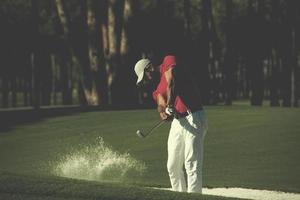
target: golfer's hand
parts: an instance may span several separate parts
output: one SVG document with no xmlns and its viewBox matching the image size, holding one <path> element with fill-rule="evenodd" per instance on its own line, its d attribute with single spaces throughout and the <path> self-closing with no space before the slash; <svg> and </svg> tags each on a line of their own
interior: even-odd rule
<svg viewBox="0 0 300 200">
<path fill-rule="evenodd" d="M 161 112 L 160 115 L 161 119 L 167 121 L 172 121 L 174 117 L 174 115 L 170 115 L 165 112 Z"/>
<path fill-rule="evenodd" d="M 169 116 L 164 112 L 161 112 L 159 113 L 162 120 L 167 120 Z"/>
</svg>

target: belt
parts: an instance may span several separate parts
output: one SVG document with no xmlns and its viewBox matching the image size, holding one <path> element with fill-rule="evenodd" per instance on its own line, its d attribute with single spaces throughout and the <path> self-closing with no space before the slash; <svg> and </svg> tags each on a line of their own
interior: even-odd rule
<svg viewBox="0 0 300 200">
<path fill-rule="evenodd" d="M 203 110 L 203 108 L 201 107 L 193 109 L 189 109 L 185 112 L 183 113 L 178 113 L 177 111 L 174 115 L 175 118 L 178 119 L 183 118 L 187 116 L 192 113 Z"/>
</svg>

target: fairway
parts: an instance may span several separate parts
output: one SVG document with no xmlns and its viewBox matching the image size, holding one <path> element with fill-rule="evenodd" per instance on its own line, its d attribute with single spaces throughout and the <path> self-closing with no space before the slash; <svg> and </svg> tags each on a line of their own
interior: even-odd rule
<svg viewBox="0 0 300 200">
<path fill-rule="evenodd" d="M 9 130 L 0 133 L 0 153 L 1 191 L 5 192 L 4 182 L 12 177 L 17 184 L 13 187 L 21 188 L 18 184 L 18 180 L 24 181 L 24 179 L 30 182 L 58 180 L 67 185 L 67 179 L 57 177 L 57 167 L 60 162 L 65 160 L 66 156 L 84 149 L 87 157 L 90 153 L 89 149 L 98 147 L 99 136 L 105 145 L 102 149 L 118 153 L 108 155 L 115 156 L 124 161 L 123 169 L 128 168 L 119 178 L 118 173 L 123 170 L 115 168 L 110 173 L 116 176 L 105 176 L 105 180 L 100 176 L 95 178 L 82 176 L 83 179 L 106 182 L 119 182 L 123 185 L 161 187 L 170 187 L 166 166 L 167 152 L 167 140 L 170 123 L 165 123 L 145 139 L 141 139 L 135 134 L 137 129 L 146 130 L 150 129 L 159 119 L 155 110 L 132 110 L 130 111 L 105 111 L 89 112 L 66 116 L 46 118 L 41 121 L 18 125 Z M 209 130 L 205 140 L 203 182 L 205 187 L 237 187 L 276 190 L 300 193 L 300 163 L 299 159 L 300 123 L 300 110 L 287 108 L 253 107 L 242 105 L 229 107 L 217 106 L 210 106 L 206 107 L 209 120 Z M 79 184 L 98 184 L 95 182 L 89 182 L 85 180 Z M 134 167 L 127 163 L 126 158 L 131 162 L 136 162 Z"/>
</svg>

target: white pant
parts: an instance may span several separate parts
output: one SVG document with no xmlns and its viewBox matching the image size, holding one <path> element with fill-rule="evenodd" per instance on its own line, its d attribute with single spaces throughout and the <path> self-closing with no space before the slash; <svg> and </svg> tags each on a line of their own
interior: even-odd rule
<svg viewBox="0 0 300 200">
<path fill-rule="evenodd" d="M 188 115 L 187 117 L 173 120 L 170 131 L 168 141 L 168 156 L 167 167 L 173 191 L 186 192 L 193 192 L 202 193 L 202 174 L 203 156 L 203 152 L 204 138 L 207 131 L 207 119 L 206 115 L 204 111 L 198 111 Z M 185 168 L 187 179 L 187 186 L 185 178 L 184 169 Z"/>
</svg>

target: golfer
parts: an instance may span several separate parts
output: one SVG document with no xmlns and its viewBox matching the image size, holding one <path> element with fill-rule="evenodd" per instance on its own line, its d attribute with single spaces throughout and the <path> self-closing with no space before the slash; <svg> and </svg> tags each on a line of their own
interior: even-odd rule
<svg viewBox="0 0 300 200">
<path fill-rule="evenodd" d="M 189 77 L 185 76 L 183 72 L 182 66 L 177 66 L 175 56 L 171 55 L 164 56 L 163 63 L 159 66 L 160 77 L 160 81 L 156 89 L 153 93 L 153 97 L 157 104 L 157 110 L 162 120 L 172 120 L 168 141 L 168 156 L 167 167 L 173 191 L 195 193 L 202 193 L 202 179 L 203 157 L 203 152 L 204 138 L 207 131 L 207 118 L 202 106 L 200 97 L 195 86 Z M 150 83 L 153 82 L 153 74 L 156 70 L 155 68 L 149 59 L 141 59 L 136 64 L 134 69 L 138 78 L 136 83 L 141 87 Z M 184 173 L 186 173 L 187 180 L 186 181 Z"/>
</svg>

